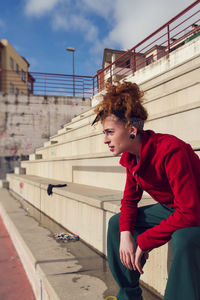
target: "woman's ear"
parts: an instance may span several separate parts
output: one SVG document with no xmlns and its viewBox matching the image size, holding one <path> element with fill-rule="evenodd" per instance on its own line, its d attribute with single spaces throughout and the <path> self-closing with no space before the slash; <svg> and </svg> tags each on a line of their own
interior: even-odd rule
<svg viewBox="0 0 200 300">
<path fill-rule="evenodd" d="M 136 136 L 138 132 L 138 130 L 135 126 L 131 125 L 130 127 L 129 125 L 129 135 L 134 134 Z"/>
</svg>

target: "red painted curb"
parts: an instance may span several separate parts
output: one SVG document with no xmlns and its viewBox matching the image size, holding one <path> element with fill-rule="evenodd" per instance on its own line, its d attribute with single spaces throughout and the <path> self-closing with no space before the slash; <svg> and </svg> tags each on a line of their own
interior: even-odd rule
<svg viewBox="0 0 200 300">
<path fill-rule="evenodd" d="M 35 300 L 35 297 L 33 293 L 32 288 L 23 267 L 19 257 L 16 251 L 8 233 L 4 224 L 0 216 L 0 300 L 6 300 L 4 299 L 13 300 Z"/>
</svg>

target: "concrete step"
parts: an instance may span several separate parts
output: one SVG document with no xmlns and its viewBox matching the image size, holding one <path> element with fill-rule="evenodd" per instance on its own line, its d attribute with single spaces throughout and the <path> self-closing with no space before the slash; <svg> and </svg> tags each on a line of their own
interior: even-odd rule
<svg viewBox="0 0 200 300">
<path fill-rule="evenodd" d="M 69 157 L 61 157 L 55 158 L 52 154 L 52 158 L 44 160 L 28 161 L 22 161 L 20 166 L 26 169 L 26 175 L 33 175 L 47 178 L 52 179 L 61 180 L 98 187 L 107 188 L 118 190 L 123 190 L 125 183 L 126 176 L 125 175 L 125 168 L 119 165 L 120 156 L 114 157 L 108 150 L 106 152 L 77 155 Z M 194 141 L 194 146 L 195 144 L 199 147 L 196 149 L 200 149 L 200 143 Z M 197 155 L 200 155 L 200 150 L 196 151 Z"/>
<path fill-rule="evenodd" d="M 14 172 L 16 174 L 26 174 L 26 169 L 21 167 L 15 167 Z"/>
<path fill-rule="evenodd" d="M 95 116 L 93 110 L 92 112 L 92 116 L 90 117 L 85 117 L 83 120 L 85 121 L 81 123 L 78 121 L 77 120 L 77 125 L 74 121 L 74 126 L 71 126 L 71 123 L 66 123 L 68 124 L 64 125 L 64 128 L 60 129 L 57 134 L 51 137 L 50 138 L 51 141 L 58 141 L 58 143 L 60 142 L 69 141 L 73 140 L 74 137 L 80 138 L 83 135 L 90 134 L 98 131 L 97 130 L 97 129 L 101 130 L 102 133 L 102 129 L 98 125 L 94 127 L 92 125 L 91 127 L 92 120 L 93 121 Z"/>
<path fill-rule="evenodd" d="M 65 134 L 67 131 L 77 129 L 75 128 L 83 127 L 83 126 L 91 124 L 92 120 L 94 119 L 93 115 L 94 115 L 93 109 L 89 109 L 89 110 L 83 113 L 82 113 L 76 117 L 72 119 L 72 121 L 64 125 L 64 127 L 58 131 L 58 133 L 51 137 L 52 140 L 56 139 L 61 135 Z"/>
<path fill-rule="evenodd" d="M 9 181 L 5 180 L 2 180 L 1 178 L 0 183 L 0 188 L 9 189 Z"/>
<path fill-rule="evenodd" d="M 42 155 L 43 159 L 50 159 L 53 157 L 68 157 L 76 155 L 98 153 L 107 151 L 109 152 L 107 145 L 104 144 L 102 130 L 101 133 L 96 133 L 84 134 L 83 133 L 81 137 L 76 137 L 76 133 L 75 135 L 71 140 L 65 141 L 60 142 L 54 145 L 46 146 L 48 147 L 37 148 L 36 151 L 37 155 Z"/>
<path fill-rule="evenodd" d="M 200 46 L 200 38 L 198 37 L 192 42 L 188 43 L 176 50 L 171 53 L 168 59 L 164 57 L 145 67 L 140 69 L 135 72 L 134 77 L 131 76 L 127 77 L 127 81 L 131 81 L 135 82 L 141 86 L 144 91 L 154 86 L 163 85 L 167 82 L 172 80 L 177 77 L 181 75 L 191 71 L 192 69 L 196 69 L 196 65 L 199 66 L 200 50 L 199 52 Z"/>
<path fill-rule="evenodd" d="M 32 154 L 30 155 L 29 156 L 29 160 L 32 161 L 42 159 L 42 155 L 40 154 Z"/>
<path fill-rule="evenodd" d="M 48 147 L 57 143 L 59 142 L 54 140 L 50 140 L 44 143 L 44 147 Z"/>
<path fill-rule="evenodd" d="M 21 167 L 26 168 L 26 175 L 32 175 L 52 179 L 71 182 L 86 185 L 118 190 L 123 190 L 125 183 L 126 178 L 125 173 L 125 168 L 119 165 L 120 157 L 115 157 L 111 156 L 111 153 L 100 153 L 99 155 L 95 154 L 75 156 L 70 159 L 64 158 L 60 158 L 48 160 L 32 161 L 24 161 L 21 163 Z"/>
<path fill-rule="evenodd" d="M 61 242 L 57 241 L 52 237 L 52 233 L 66 232 L 66 228 L 62 227 L 41 213 L 32 206 L 23 200 L 17 200 L 4 189 L 0 189 L 0 213 L 18 253 L 34 291 L 37 300 L 45 299 L 48 300 L 70 300 L 85 299 L 90 300 L 97 299 L 102 300 L 111 295 L 117 295 L 118 288 L 110 273 L 106 259 L 97 253 L 80 240 L 75 242 Z M 144 300 L 159 300 L 162 299 L 149 291 L 142 285 Z"/>
<path fill-rule="evenodd" d="M 147 103 L 151 102 L 166 96 L 170 94 L 176 94 L 177 91 L 183 91 L 195 84 L 198 83 L 199 74 L 200 60 L 200 54 L 191 60 L 180 65 L 175 69 L 168 69 L 166 73 L 159 74 L 159 76 L 155 78 L 144 83 L 142 87 L 145 92 L 145 99 L 147 99 Z"/>
<path fill-rule="evenodd" d="M 152 100 L 150 98 L 145 104 L 149 114 L 148 120 L 145 125 L 145 129 L 151 128 L 158 132 L 165 132 L 173 134 L 190 143 L 194 141 L 200 142 L 199 139 L 198 132 L 196 129 L 199 125 L 199 119 L 195 117 L 200 109 L 200 101 L 199 97 L 200 85 L 198 82 L 184 89 L 171 93 L 168 89 L 168 94 L 164 91 L 160 97 Z M 56 140 L 59 144 L 54 146 L 45 144 L 45 147 L 37 148 L 36 153 L 45 154 L 44 158 L 47 158 L 48 154 L 46 147 L 52 148 L 55 153 L 58 148 L 69 148 L 68 152 L 72 151 L 71 148 L 80 148 L 80 140 L 82 144 L 84 139 L 86 144 L 84 147 L 87 152 L 92 142 L 88 141 L 91 136 L 93 140 L 95 135 L 95 140 L 103 142 L 102 131 L 101 125 L 91 126 L 91 122 L 86 118 L 85 124 L 76 124 L 75 128 L 70 128 L 70 123 L 66 125 L 68 127 L 61 129 L 58 135 L 51 137 L 52 141 Z M 191 123 L 190 129 L 192 129 L 188 135 L 188 129 L 182 130 L 186 121 Z M 192 100 L 188 102 L 189 94 Z M 70 146 L 72 142 L 74 146 Z M 68 143 L 68 146 L 63 144 Z"/>
<path fill-rule="evenodd" d="M 58 134 L 55 138 L 55 136 L 50 138 L 51 140 L 55 140 L 55 139 L 60 143 L 65 142 L 69 142 L 75 140 L 76 138 L 78 139 L 82 137 L 84 135 L 97 134 L 102 133 L 102 126 L 99 126 L 102 124 L 98 124 L 95 126 L 91 126 L 90 122 L 85 124 L 80 126 L 78 126 L 75 128 L 65 127 L 65 132 L 64 130 L 62 134 Z"/>
<path fill-rule="evenodd" d="M 109 218 L 120 210 L 120 200 L 122 196 L 122 192 L 115 190 L 100 188 L 67 182 L 52 180 L 45 178 L 41 178 L 37 176 L 31 176 L 10 174 L 6 176 L 10 183 L 10 190 L 16 194 L 20 199 L 24 199 L 53 220 L 69 230 L 80 235 L 85 242 L 102 254 L 106 255 L 106 247 L 107 227 Z M 169 243 L 157 249 L 155 249 L 150 253 L 150 258 L 144 268 L 145 271 L 141 278 L 144 283 L 156 293 L 163 295 L 168 274 L 168 270 L 171 260 L 171 248 Z M 48 196 L 47 189 L 49 183 L 54 184 L 63 183 L 67 183 L 67 187 L 61 188 L 53 189 L 53 195 Z M 146 205 L 156 203 L 145 193 L 141 202 L 140 200 L 140 205 Z M 166 260 L 166 265 L 162 263 Z"/>
<path fill-rule="evenodd" d="M 52 236 L 50 230 L 46 229 L 47 223 L 43 224 L 39 223 L 35 220 L 28 216 L 26 204 L 24 203 L 26 210 L 23 210 L 20 203 L 12 198 L 9 194 L 4 191 L 0 190 L 0 196 L 1 200 L 0 207 L 0 212 L 9 233 L 17 250 L 31 283 L 37 300 L 45 299 L 48 300 L 76 300 L 80 298 L 90 300 L 97 299 L 102 300 L 117 288 L 110 275 L 108 276 L 108 268 L 105 261 L 97 254 L 80 241 L 72 243 L 58 243 Z M 115 289 L 109 289 L 109 286 L 115 286 Z M 103 274 L 106 275 L 106 279 L 102 276 Z"/>
<path fill-rule="evenodd" d="M 174 135 L 191 144 L 193 148 L 198 148 L 200 144 L 200 140 L 197 127 L 198 129 L 200 126 L 200 119 L 196 117 L 200 112 L 200 100 L 199 98 L 200 84 L 196 83 L 188 88 L 190 90 L 185 90 L 177 91 L 176 95 L 168 93 L 168 95 L 147 103 L 149 115 L 148 121 L 145 124 L 145 129 L 151 129 L 156 132 L 167 133 Z M 98 153 L 108 151 L 107 147 L 103 144 L 103 136 L 101 124 L 94 126 L 88 123 L 68 130 L 65 128 L 60 130 L 63 132 L 51 138 L 51 141 L 57 141 L 55 145 L 49 144 L 45 144 L 45 147 L 36 148 L 36 154 L 41 154 L 45 160 L 58 157 L 68 157 L 76 155 Z M 188 102 L 189 94 L 192 100 Z M 190 126 L 184 126 L 190 122 Z"/>
</svg>

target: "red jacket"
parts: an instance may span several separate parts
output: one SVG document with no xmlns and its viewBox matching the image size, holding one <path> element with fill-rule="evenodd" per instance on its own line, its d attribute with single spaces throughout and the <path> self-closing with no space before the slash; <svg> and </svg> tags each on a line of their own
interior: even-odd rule
<svg viewBox="0 0 200 300">
<path fill-rule="evenodd" d="M 148 229 L 143 233 L 138 236 L 137 241 L 142 250 L 146 251 L 162 245 L 169 241 L 173 232 L 181 228 L 200 225 L 200 159 L 194 152 L 190 145 L 172 135 L 155 133 L 152 131 L 148 130 L 143 133 L 140 149 L 139 160 L 137 164 L 135 155 L 125 152 L 120 159 L 120 164 L 126 168 L 127 176 L 125 188 L 123 197 L 121 201 L 121 212 L 119 221 L 120 231 L 134 231 L 134 227 L 137 215 L 137 205 L 142 196 L 143 190 L 147 192 L 152 198 L 158 202 L 176 209 L 174 213 L 157 225 L 152 228 Z"/>
</svg>

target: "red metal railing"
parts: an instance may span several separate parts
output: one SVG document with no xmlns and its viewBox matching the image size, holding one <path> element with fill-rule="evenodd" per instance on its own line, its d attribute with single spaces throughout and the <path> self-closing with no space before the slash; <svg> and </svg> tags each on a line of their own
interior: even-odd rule
<svg viewBox="0 0 200 300">
<path fill-rule="evenodd" d="M 93 94 L 93 77 L 91 76 L 70 75 L 60 74 L 47 73 L 35 72 L 23 72 L 23 77 L 21 72 L 17 72 L 13 70 L 0 70 L 0 78 L 1 82 L 0 91 L 9 93 L 20 94 L 48 95 L 65 96 L 71 96 L 75 95 L 77 97 L 91 97 Z"/>
<path fill-rule="evenodd" d="M 119 80 L 134 75 L 136 71 L 143 68 L 164 56 L 169 56 L 171 52 L 182 46 L 190 40 L 200 34 L 200 24 L 198 26 L 200 9 L 199 8 L 200 0 L 192 2 L 192 4 L 182 11 L 168 22 L 166 23 L 129 50 L 125 52 L 112 63 L 105 68 L 101 70 L 94 76 L 88 76 L 70 75 L 47 73 L 31 72 L 27 73 L 14 71 L 0 70 L 0 91 L 11 93 L 16 93 L 43 95 L 58 95 L 62 96 L 67 95 L 85 97 L 90 97 L 104 89 L 105 85 L 107 81 Z"/>
<path fill-rule="evenodd" d="M 30 72 L 30 73 L 35 80 L 34 85 L 34 93 L 41 94 L 45 94 L 68 95 L 73 95 L 81 97 L 91 97 L 93 94 L 93 77 L 91 76 L 70 75 L 58 74 L 46 73 Z"/>
<path fill-rule="evenodd" d="M 166 23 L 129 50 L 125 52 L 112 63 L 103 69 L 99 71 L 93 78 L 94 94 L 104 89 L 106 82 L 115 80 L 119 80 L 123 78 L 127 78 L 129 76 L 133 76 L 136 71 L 147 66 L 148 65 L 164 56 L 167 56 L 173 51 L 185 44 L 189 39 L 194 37 L 200 34 L 200 25 L 196 24 L 200 21 L 199 16 L 200 9 L 199 8 L 200 0 L 192 2 L 192 4 L 178 14 L 168 22 Z"/>
</svg>

